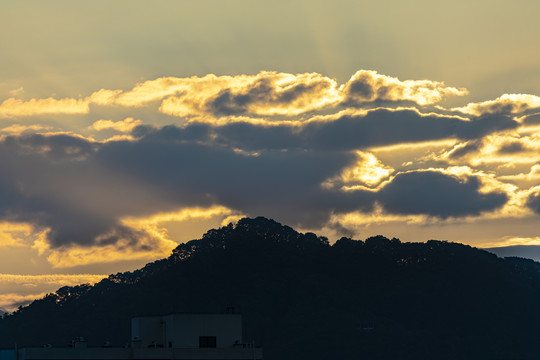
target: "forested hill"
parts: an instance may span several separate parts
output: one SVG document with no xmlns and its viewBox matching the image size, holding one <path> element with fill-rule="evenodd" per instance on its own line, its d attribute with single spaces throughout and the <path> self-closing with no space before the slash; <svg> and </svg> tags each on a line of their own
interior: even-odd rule
<svg viewBox="0 0 540 360">
<path fill-rule="evenodd" d="M 311 233 L 301 234 L 291 228 L 265 218 L 245 219 L 232 225 L 209 231 L 201 238 L 178 246 L 169 258 L 152 263 L 139 270 L 110 276 L 94 286 L 84 285 L 61 288 L 0 321 L 0 343 L 6 347 L 46 344 L 65 346 L 74 336 L 84 336 L 95 347 L 107 340 L 118 346 L 124 345 L 130 339 L 130 320 L 131 316 L 187 312 L 220 312 L 231 306 L 244 315 L 244 339 L 262 345 L 267 360 L 315 359 L 540 359 L 540 263 L 516 258 L 501 259 L 490 253 L 461 244 L 436 241 L 424 243 L 404 243 L 379 236 L 360 241 L 343 238 L 331 246 L 327 239 Z"/>
</svg>

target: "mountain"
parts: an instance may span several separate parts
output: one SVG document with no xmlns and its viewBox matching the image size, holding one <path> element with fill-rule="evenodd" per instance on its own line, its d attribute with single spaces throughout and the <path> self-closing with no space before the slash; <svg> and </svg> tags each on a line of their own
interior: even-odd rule
<svg viewBox="0 0 540 360">
<path fill-rule="evenodd" d="M 536 261 L 540 261 L 540 245 L 515 245 L 511 246 L 488 248 L 483 249 L 498 255 L 500 257 L 518 257 L 531 259 Z"/>
<path fill-rule="evenodd" d="M 405 243 L 379 235 L 362 241 L 342 238 L 331 246 L 327 239 L 311 233 L 299 233 L 272 220 L 260 218 L 242 219 L 236 224 L 208 231 L 201 239 L 179 245 L 168 258 L 151 263 L 139 270 L 111 275 L 97 284 L 65 287 L 0 320 L 0 345 L 7 347 L 45 344 L 66 345 L 72 337 L 83 336 L 95 347 L 107 340 L 120 347 L 130 339 L 130 317 L 138 315 L 152 315 L 179 312 L 220 312 L 231 306 L 244 315 L 244 339 L 263 346 L 266 360 L 312 359 L 534 359 L 540 355 L 540 264 L 530 260 L 515 258 L 502 259 L 491 253 L 462 244 L 436 241 L 421 243 Z"/>
</svg>

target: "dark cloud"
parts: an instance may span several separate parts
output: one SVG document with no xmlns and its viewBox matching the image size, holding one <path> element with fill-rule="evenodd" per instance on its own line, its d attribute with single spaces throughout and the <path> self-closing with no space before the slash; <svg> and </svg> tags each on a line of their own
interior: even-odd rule
<svg viewBox="0 0 540 360">
<path fill-rule="evenodd" d="M 87 156 L 92 152 L 94 148 L 93 144 L 81 137 L 64 134 L 60 134 L 52 136 L 46 136 L 39 134 L 31 134 L 23 136 L 10 136 L 5 138 L 3 145 L 7 151 L 12 151 L 21 155 L 25 154 L 29 155 L 34 154 L 43 156 L 51 160 L 58 161 L 75 159 Z"/>
<path fill-rule="evenodd" d="M 166 128 L 159 129 L 141 128 L 136 131 L 144 134 L 138 141 L 125 141 L 95 144 L 76 138 L 66 141 L 65 136 L 32 136 L 7 138 L 0 143 L 0 164 L 4 171 L 0 177 L 0 194 L 3 200 L 0 206 L 0 216 L 5 220 L 27 222 L 51 229 L 49 241 L 53 247 L 69 244 L 91 245 L 97 243 L 103 245 L 120 241 L 132 244 L 136 248 L 136 239 L 144 235 L 121 224 L 119 220 L 126 216 L 141 216 L 188 206 L 224 205 L 251 215 L 263 214 L 303 225 L 317 225 L 326 222 L 333 211 L 342 212 L 361 209 L 369 210 L 374 202 L 370 192 L 357 192 L 353 194 L 323 189 L 320 184 L 354 160 L 354 155 L 345 153 L 295 150 L 287 151 L 268 151 L 256 156 L 250 156 L 220 145 L 211 145 L 186 140 L 184 131 L 191 134 L 193 129 Z M 79 149 L 94 149 L 86 152 L 84 157 L 65 157 L 76 144 L 80 144 Z"/>
<path fill-rule="evenodd" d="M 342 90 L 344 98 L 343 104 L 347 106 L 363 106 L 370 103 L 385 102 L 389 103 L 394 102 L 409 102 L 414 104 L 425 105 L 433 104 L 440 101 L 448 95 L 461 96 L 468 92 L 464 89 L 459 89 L 447 86 L 443 83 L 435 81 L 425 80 L 416 80 L 400 81 L 399 79 L 379 74 L 375 71 L 361 70 L 354 74 L 348 82 L 344 84 Z"/>
<path fill-rule="evenodd" d="M 540 114 L 538 113 L 530 115 L 529 115 L 523 118 L 522 120 L 522 124 L 526 126 L 533 126 L 540 125 Z"/>
<path fill-rule="evenodd" d="M 241 115 L 251 113 L 250 106 L 260 106 L 263 114 L 266 107 L 270 108 L 277 105 L 281 107 L 290 105 L 310 95 L 316 95 L 320 96 L 332 89 L 333 83 L 323 78 L 316 82 L 311 82 L 307 83 L 297 82 L 282 90 L 275 82 L 275 78 L 264 77 L 257 80 L 253 83 L 238 91 L 226 88 L 213 97 L 208 99 L 203 106 L 207 112 L 218 116 Z"/>
<path fill-rule="evenodd" d="M 115 178 L 114 174 L 101 174 L 102 168 L 94 160 L 95 152 L 97 145 L 75 136 L 63 135 L 46 136 L 40 135 L 8 137 L 0 143 L 0 166 L 3 170 L 0 179 L 0 213 L 3 220 L 29 222 L 41 227 L 51 228 L 49 238 L 53 247 L 68 243 L 92 244 L 99 235 L 122 230 L 124 235 L 132 229 L 122 229 L 117 222 L 120 208 L 131 205 L 122 191 L 122 182 Z M 122 201 L 126 205 L 118 205 L 115 201 Z"/>
<path fill-rule="evenodd" d="M 483 145 L 483 141 L 482 139 L 478 139 L 461 144 L 458 145 L 448 153 L 448 157 L 451 159 L 457 159 L 467 155 L 473 153 L 477 152 Z"/>
<path fill-rule="evenodd" d="M 138 126 L 130 133 L 137 138 L 145 138 L 147 141 L 151 139 L 180 142 L 205 142 L 209 141 L 212 135 L 212 127 L 203 123 L 190 123 L 188 126 L 180 127 L 169 125 L 161 127 L 157 127 L 145 125 Z"/>
<path fill-rule="evenodd" d="M 454 116 L 425 115 L 413 110 L 399 110 L 378 109 L 367 112 L 366 115 L 342 116 L 335 120 L 323 122 L 309 122 L 300 126 L 283 125 L 271 126 L 262 126 L 246 122 L 238 123 L 233 123 L 213 129 L 219 140 L 228 145 L 248 150 L 301 148 L 306 149 L 335 150 L 343 151 L 403 143 L 438 140 L 456 137 L 466 140 L 478 138 L 490 133 L 502 130 L 516 128 L 519 124 L 509 117 L 499 115 L 487 116 L 466 121 Z"/>
<path fill-rule="evenodd" d="M 396 110 L 378 109 L 369 112 L 364 116 L 344 116 L 335 121 L 307 124 L 304 129 L 303 134 L 309 142 L 309 146 L 324 149 L 330 149 L 343 150 L 363 148 L 401 143 L 414 142 L 448 138 L 468 125 L 463 121 L 456 118 L 449 117 L 425 116 L 413 110 Z"/>
<path fill-rule="evenodd" d="M 456 130 L 456 134 L 459 138 L 466 139 L 472 139 L 479 138 L 494 132 L 513 129 L 519 127 L 519 123 L 517 121 L 513 120 L 511 116 L 502 114 L 490 114 L 477 117 L 472 117 L 471 121 L 466 121 L 467 124 L 463 124 Z"/>
<path fill-rule="evenodd" d="M 251 155 L 240 153 L 229 147 L 177 142 L 161 131 L 161 134 L 155 133 L 137 142 L 120 142 L 107 144 L 97 153 L 100 163 L 148 183 L 152 184 L 156 191 L 184 206 L 220 204 L 254 215 L 263 213 L 278 218 L 290 219 L 289 221 L 312 225 L 326 220 L 332 211 L 347 211 L 370 208 L 372 201 L 370 193 L 359 192 L 352 195 L 336 191 L 322 189 L 321 184 L 329 177 L 336 174 L 355 159 L 353 154 L 333 152 L 309 151 L 294 149 L 286 151 L 270 150 L 257 155 Z"/>
<path fill-rule="evenodd" d="M 378 199 L 386 211 L 399 214 L 423 214 L 442 218 L 472 215 L 477 215 L 482 212 L 494 210 L 504 205 L 507 201 L 507 195 L 499 192 L 479 193 L 480 182 L 477 177 L 472 176 L 462 179 L 436 171 L 417 171 L 397 175 L 390 184 L 386 185 L 379 193 Z"/>
<path fill-rule="evenodd" d="M 526 205 L 537 214 L 540 214 L 540 191 L 536 191 L 532 193 L 531 193 L 528 198 L 526 202 Z"/>
<path fill-rule="evenodd" d="M 127 216 L 144 216 L 191 206 L 223 205 L 251 216 L 264 215 L 295 225 L 316 227 L 324 224 L 332 215 L 360 210 L 369 212 L 378 200 L 387 211 L 400 214 L 426 214 L 438 217 L 471 215 L 497 208 L 506 202 L 506 195 L 497 193 L 480 194 L 478 178 L 472 177 L 462 181 L 451 176 L 433 172 L 399 174 L 378 193 L 364 190 L 346 191 L 321 186 L 325 181 L 339 175 L 343 169 L 354 164 L 357 158 L 352 150 L 381 145 L 448 138 L 454 136 L 466 137 L 517 126 L 511 119 L 499 117 L 490 122 L 488 118 L 466 121 L 450 116 L 423 115 L 413 110 L 391 110 L 378 109 L 361 116 L 344 116 L 329 122 L 312 122 L 299 126 L 263 126 L 246 123 L 233 123 L 223 126 L 193 123 L 183 127 L 170 126 L 160 127 L 139 126 L 132 132 L 136 140 L 99 143 L 66 134 L 7 136 L 0 141 L 0 197 L 0 217 L 5 220 L 29 222 L 43 228 L 51 228 L 49 240 L 53 248 L 68 244 L 92 245 L 97 244 L 122 244 L 136 248 L 149 243 L 137 241 L 149 235 L 123 225 L 120 220 Z"/>
<path fill-rule="evenodd" d="M 498 153 L 503 154 L 512 154 L 522 152 L 527 150 L 527 147 L 520 142 L 516 141 L 506 144 L 505 144 L 499 148 Z"/>
</svg>

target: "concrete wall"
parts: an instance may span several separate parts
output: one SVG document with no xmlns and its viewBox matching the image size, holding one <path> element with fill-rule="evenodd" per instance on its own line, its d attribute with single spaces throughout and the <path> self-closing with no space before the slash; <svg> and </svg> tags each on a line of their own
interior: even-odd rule
<svg viewBox="0 0 540 360">
<path fill-rule="evenodd" d="M 240 314 L 175 314 L 162 317 L 166 327 L 166 339 L 165 343 L 168 347 L 170 342 L 173 348 L 199 348 L 199 336 L 215 336 L 217 348 L 221 348 L 232 347 L 235 342 L 242 343 L 242 320 Z"/>
<path fill-rule="evenodd" d="M 130 349 L 118 348 L 88 348 L 84 349 L 64 348 L 28 348 L 19 350 L 19 360 L 75 360 L 79 359 L 84 360 L 161 360 L 217 360 L 221 359 L 226 360 L 261 360 L 263 355 L 260 348 L 255 349 L 241 348 L 213 349 L 175 349 L 153 348 Z"/>
<path fill-rule="evenodd" d="M 96 360 L 108 359 L 123 360 L 133 359 L 132 349 L 127 348 L 25 348 L 19 350 L 19 360 L 71 360 L 75 359 Z"/>
</svg>

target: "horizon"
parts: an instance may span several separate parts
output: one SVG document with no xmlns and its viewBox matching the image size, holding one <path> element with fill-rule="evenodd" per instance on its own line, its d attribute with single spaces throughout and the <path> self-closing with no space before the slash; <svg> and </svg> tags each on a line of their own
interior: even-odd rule
<svg viewBox="0 0 540 360">
<path fill-rule="evenodd" d="M 246 0 L 181 2 L 99 1 L 84 4 L 55 0 L 47 2 L 5 2 L 0 19 L 3 32 L 0 86 L 0 285 L 0 308 L 12 308 L 65 285 L 96 281 L 101 275 L 134 269 L 168 255 L 177 245 L 200 237 L 205 231 L 245 217 L 265 216 L 304 232 L 313 232 L 335 241 L 342 236 L 365 238 L 378 234 L 408 242 L 440 239 L 483 248 L 521 247 L 540 244 L 537 222 L 540 215 L 540 86 L 539 48 L 532 46 L 540 33 L 535 17 L 540 11 L 540 4 L 522 0 L 510 4 L 490 1 L 439 3 L 422 0 L 368 4 L 351 0 L 254 2 Z M 519 254 L 540 259 L 531 246 Z"/>
</svg>

